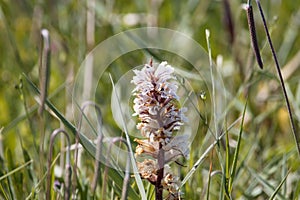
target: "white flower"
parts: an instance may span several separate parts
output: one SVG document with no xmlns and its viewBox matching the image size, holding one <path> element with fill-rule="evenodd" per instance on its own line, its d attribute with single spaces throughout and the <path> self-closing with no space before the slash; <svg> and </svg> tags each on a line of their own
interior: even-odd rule
<svg viewBox="0 0 300 200">
<path fill-rule="evenodd" d="M 174 131 L 179 130 L 180 128 L 186 120 L 184 113 L 187 110 L 184 108 L 182 109 L 178 107 L 178 103 L 179 97 L 176 95 L 178 87 L 174 81 L 174 68 L 167 64 L 167 62 L 162 62 L 157 67 L 147 64 L 140 70 L 134 70 L 135 75 L 132 81 L 136 86 L 133 92 L 135 96 L 133 110 L 134 108 L 134 115 L 139 117 L 140 122 L 137 126 L 143 136 L 147 137 L 151 141 L 159 141 L 166 145 L 170 140 Z"/>
<path fill-rule="evenodd" d="M 187 119 L 183 113 L 186 112 L 186 108 L 179 108 L 179 98 L 177 94 L 178 85 L 175 83 L 174 72 L 174 68 L 169 65 L 165 62 L 160 63 L 157 67 L 152 66 L 152 61 L 150 64 L 146 64 L 141 70 L 134 70 L 135 75 L 133 78 L 132 83 L 136 85 L 135 89 L 133 91 L 135 98 L 133 102 L 134 116 L 138 116 L 139 122 L 137 128 L 146 139 L 134 139 L 138 144 L 136 148 L 135 155 L 138 160 L 144 159 L 143 162 L 137 162 L 138 170 L 142 178 L 146 179 L 152 184 L 159 188 L 157 182 L 161 185 L 163 189 L 168 191 L 168 195 L 165 199 L 180 199 L 180 193 L 178 193 L 179 183 L 179 177 L 175 176 L 168 170 L 164 170 L 164 175 L 159 168 L 161 167 L 165 168 L 169 162 L 173 161 L 183 156 L 183 157 L 187 158 L 189 154 L 188 141 L 188 135 L 175 135 L 174 132 L 178 131 Z"/>
</svg>

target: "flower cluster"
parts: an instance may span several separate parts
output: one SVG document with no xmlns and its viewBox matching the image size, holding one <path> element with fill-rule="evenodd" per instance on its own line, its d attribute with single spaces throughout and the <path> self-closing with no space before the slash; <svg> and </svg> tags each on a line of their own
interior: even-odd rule
<svg viewBox="0 0 300 200">
<path fill-rule="evenodd" d="M 152 141 L 159 141 L 165 144 L 169 143 L 173 133 L 175 130 L 179 130 L 180 127 L 186 119 L 183 113 L 186 109 L 181 109 L 177 106 L 179 98 L 176 93 L 178 87 L 175 83 L 170 81 L 170 80 L 175 78 L 171 75 L 174 73 L 174 68 L 167 64 L 167 62 L 163 62 L 156 68 L 148 64 L 146 64 L 142 70 L 134 70 L 135 75 L 132 81 L 136 86 L 134 90 L 134 94 L 136 97 L 134 100 L 134 110 L 141 122 L 137 126 L 143 136 L 148 138 Z"/>
<path fill-rule="evenodd" d="M 163 176 L 160 180 L 159 163 L 163 162 L 163 168 L 167 167 L 169 162 L 176 159 L 181 156 L 187 157 L 189 153 L 188 146 L 188 138 L 186 135 L 174 136 L 174 132 L 178 131 L 183 124 L 187 120 L 184 113 L 187 109 L 179 107 L 179 98 L 177 95 L 177 91 L 178 87 L 174 80 L 174 68 L 167 64 L 167 62 L 162 62 L 156 67 L 151 64 L 147 64 L 140 70 L 134 70 L 135 75 L 132 81 L 136 86 L 133 92 L 135 96 L 133 109 L 140 122 L 137 125 L 137 129 L 141 130 L 141 135 L 146 138 L 144 140 L 136 139 L 135 140 L 138 144 L 136 148 L 136 157 L 141 156 L 147 157 L 141 162 L 137 163 L 140 174 L 142 178 L 146 179 L 151 183 L 157 186 L 158 181 L 161 187 L 169 192 L 167 199 L 176 199 L 180 196 L 177 192 L 179 182 L 177 177 L 173 175 L 170 171 L 163 170 Z M 163 157 L 158 157 L 162 155 L 158 152 L 163 152 Z"/>
</svg>

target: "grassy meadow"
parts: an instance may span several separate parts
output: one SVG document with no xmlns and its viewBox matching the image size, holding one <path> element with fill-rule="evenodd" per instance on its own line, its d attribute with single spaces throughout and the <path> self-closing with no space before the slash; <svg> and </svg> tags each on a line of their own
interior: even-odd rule
<svg viewBox="0 0 300 200">
<path fill-rule="evenodd" d="M 181 129 L 192 136 L 189 141 L 189 155 L 187 159 L 180 158 L 169 165 L 178 178 L 179 199 L 300 199 L 300 156 L 296 144 L 296 137 L 300 136 L 300 3 L 292 0 L 274 0 L 260 1 L 281 70 L 295 125 L 294 134 L 290 121 L 290 117 L 275 63 L 256 1 L 250 1 L 253 11 L 258 46 L 263 63 L 263 70 L 258 66 L 251 44 L 246 9 L 247 1 L 229 0 L 202 1 L 198 0 L 135 0 L 126 1 L 116 0 L 68 0 L 64 1 L 20 0 L 0 0 L 0 177 L 0 199 L 155 199 L 155 186 L 139 176 L 132 156 L 137 146 L 135 138 L 142 138 L 135 126 L 139 119 L 133 115 L 132 68 L 139 69 L 151 60 L 156 63 L 166 61 L 177 69 L 180 103 L 188 108 L 187 116 L 191 116 L 187 128 Z M 128 46 L 142 45 L 143 41 L 133 39 L 134 43 L 123 43 L 122 33 L 145 27 L 161 27 L 162 35 L 150 31 L 145 35 L 141 34 L 141 38 L 149 36 L 163 48 L 157 49 L 149 47 L 125 51 Z M 168 30 L 185 35 L 197 43 L 201 51 L 196 52 L 185 43 L 179 44 L 175 37 L 168 43 Z M 201 76 L 202 65 L 209 71 L 208 76 Z M 192 53 L 193 61 L 182 56 L 185 52 Z M 130 173 L 125 173 L 126 162 L 130 162 Z M 164 192 L 164 199 L 177 199 Z M 109 38 L 113 38 L 112 42 L 105 43 Z M 93 94 L 92 83 L 96 83 Z M 111 59 L 106 66 L 102 64 Z M 115 148 L 109 149 L 113 142 Z M 167 49 L 175 47 L 173 52 Z M 99 153 L 100 145 L 104 149 Z M 89 58 L 94 65 L 89 65 Z M 128 147 L 129 154 L 124 153 Z"/>
</svg>

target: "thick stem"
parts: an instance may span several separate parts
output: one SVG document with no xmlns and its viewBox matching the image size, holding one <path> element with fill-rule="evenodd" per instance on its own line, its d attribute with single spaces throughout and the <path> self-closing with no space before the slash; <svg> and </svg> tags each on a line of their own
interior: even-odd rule
<svg viewBox="0 0 300 200">
<path fill-rule="evenodd" d="M 164 168 L 165 158 L 164 151 L 162 147 L 163 146 L 161 142 L 159 144 L 158 161 L 158 172 L 157 181 L 155 187 L 156 196 L 156 200 L 162 200 L 163 198 L 163 187 L 161 183 L 161 182 L 163 178 L 164 172 Z"/>
</svg>

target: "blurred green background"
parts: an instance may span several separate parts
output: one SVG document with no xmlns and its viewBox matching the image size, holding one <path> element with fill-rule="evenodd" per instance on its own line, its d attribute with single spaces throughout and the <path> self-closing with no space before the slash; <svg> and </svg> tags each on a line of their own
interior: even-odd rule
<svg viewBox="0 0 300 200">
<path fill-rule="evenodd" d="M 70 92 L 75 75 L 86 55 L 103 40 L 123 31 L 139 27 L 154 26 L 168 28 L 182 32 L 193 38 L 206 49 L 205 29 L 210 29 L 210 40 L 213 60 L 219 67 L 228 95 L 228 105 L 226 117 L 229 125 L 241 115 L 248 94 L 248 105 L 242 146 L 240 163 L 248 164 L 256 173 L 266 173 L 265 180 L 270 183 L 279 183 L 285 170 L 289 169 L 298 180 L 291 178 L 284 195 L 288 199 L 299 193 L 299 159 L 296 150 L 283 97 L 261 20 L 256 4 L 252 1 L 257 32 L 258 41 L 264 64 L 264 69 L 260 70 L 257 65 L 251 47 L 246 12 L 243 8 L 246 1 L 230 0 L 228 5 L 230 10 L 226 10 L 225 1 L 219 0 L 208 1 L 194 0 L 135 0 L 125 1 L 117 0 L 95 1 L 73 0 L 58 1 L 60 0 L 0 0 L 0 126 L 1 130 L 0 155 L 5 161 L 0 163 L 4 166 L 8 149 L 12 151 L 13 157 L 22 155 L 22 144 L 33 158 L 36 152 L 34 145 L 39 144 L 39 117 L 37 113 L 36 96 L 30 90 L 21 73 L 28 75 L 38 86 L 39 55 L 41 42 L 40 30 L 44 28 L 49 29 L 51 40 L 51 69 L 49 94 L 54 105 L 72 121 L 70 110 Z M 269 0 L 261 2 L 263 7 L 271 35 L 284 75 L 298 128 L 300 116 L 300 32 L 300 4 L 293 0 Z M 255 177 L 248 172 L 240 176 L 241 180 L 237 180 L 235 196 L 265 199 L 268 195 L 259 182 L 254 187 L 248 180 Z M 217 155 L 208 160 L 191 181 L 190 188 L 186 188 L 186 199 L 200 198 L 205 184 L 204 178 L 211 160 L 218 169 Z M 137 66 L 149 61 L 146 57 L 136 52 L 118 59 L 113 65 L 126 66 Z M 192 154 L 187 168 L 183 169 L 182 176 L 200 156 L 199 144 L 195 142 L 191 146 Z M 60 126 L 60 122 L 47 113 L 46 134 Z M 111 93 L 111 83 L 108 79 L 98 85 L 106 92 L 108 97 Z M 113 131 L 119 131 L 108 112 L 105 119 Z M 205 128 L 201 127 L 198 132 L 196 141 L 203 141 Z M 239 126 L 230 135 L 234 146 Z M 120 76 L 126 72 L 126 67 L 122 70 L 113 72 Z M 218 198 L 213 188 L 211 194 L 212 199 Z M 24 162 L 20 159 L 15 161 L 15 167 Z M 30 187 L 26 189 L 22 188 L 24 192 L 30 193 Z M 99 99 L 100 103 L 105 104 L 106 100 Z M 26 117 L 26 108 L 30 116 Z M 89 12 L 95 13 L 88 17 Z M 267 173 L 262 169 L 268 168 Z M 215 185 L 220 185 L 217 180 Z"/>
</svg>

